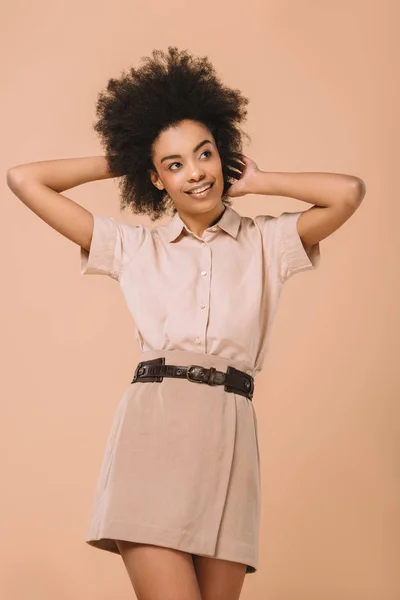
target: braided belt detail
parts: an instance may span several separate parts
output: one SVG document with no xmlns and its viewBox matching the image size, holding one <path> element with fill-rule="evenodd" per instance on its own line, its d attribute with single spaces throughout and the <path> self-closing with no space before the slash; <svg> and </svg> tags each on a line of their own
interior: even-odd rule
<svg viewBox="0 0 400 600">
<path fill-rule="evenodd" d="M 186 379 L 192 382 L 203 383 L 210 385 L 224 385 L 225 391 L 232 392 L 246 397 L 252 400 L 254 389 L 254 379 L 251 375 L 228 365 L 226 373 L 222 371 L 217 370 L 213 367 L 207 368 L 197 365 L 184 366 L 168 365 L 165 364 L 165 357 L 154 359 L 138 363 L 131 383 L 142 382 L 161 382 L 164 377 L 173 377 Z"/>
</svg>

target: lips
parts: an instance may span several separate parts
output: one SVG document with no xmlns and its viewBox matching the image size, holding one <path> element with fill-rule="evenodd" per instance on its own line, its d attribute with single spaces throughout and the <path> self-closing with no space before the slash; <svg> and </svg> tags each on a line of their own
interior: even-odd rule
<svg viewBox="0 0 400 600">
<path fill-rule="evenodd" d="M 199 189 L 203 189 L 206 186 L 212 186 L 204 191 L 208 191 L 209 188 L 210 190 L 213 185 L 214 184 L 210 182 L 202 185 Z M 194 188 L 194 189 L 186 191 L 187 194 L 200 193 L 202 192 L 196 192 L 196 188 Z"/>
</svg>

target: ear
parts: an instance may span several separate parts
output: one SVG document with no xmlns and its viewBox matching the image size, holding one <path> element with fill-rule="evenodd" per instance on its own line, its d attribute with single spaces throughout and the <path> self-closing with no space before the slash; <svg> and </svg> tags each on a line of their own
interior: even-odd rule
<svg viewBox="0 0 400 600">
<path fill-rule="evenodd" d="M 165 189 L 165 187 L 159 177 L 157 172 L 151 169 L 149 172 L 150 174 L 150 178 L 153 184 L 156 187 L 160 190 Z"/>
</svg>

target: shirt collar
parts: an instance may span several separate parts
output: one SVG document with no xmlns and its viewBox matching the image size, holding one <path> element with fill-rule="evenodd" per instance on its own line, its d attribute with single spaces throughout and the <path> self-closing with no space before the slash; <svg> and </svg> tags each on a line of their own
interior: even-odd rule
<svg viewBox="0 0 400 600">
<path fill-rule="evenodd" d="M 236 238 L 237 236 L 241 219 L 241 215 L 229 206 L 226 206 L 224 213 L 217 223 L 215 223 L 214 227 L 218 227 L 225 231 L 233 237 Z M 173 242 L 180 234 L 183 228 L 184 228 L 188 231 L 187 227 L 180 217 L 177 211 L 168 224 L 166 225 L 168 242 Z"/>
</svg>

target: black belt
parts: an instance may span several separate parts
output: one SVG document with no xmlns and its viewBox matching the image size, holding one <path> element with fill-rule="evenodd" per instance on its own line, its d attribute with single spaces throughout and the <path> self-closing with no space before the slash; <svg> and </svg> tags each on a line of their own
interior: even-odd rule
<svg viewBox="0 0 400 600">
<path fill-rule="evenodd" d="M 219 371 L 212 367 L 208 368 L 196 365 L 185 366 L 165 365 L 165 357 L 160 358 L 139 362 L 136 368 L 133 379 L 131 383 L 140 382 L 161 382 L 164 377 L 174 377 L 186 379 L 192 382 L 203 383 L 210 385 L 224 385 L 225 391 L 232 392 L 246 397 L 252 400 L 254 389 L 254 379 L 251 375 L 228 365 L 226 373 Z"/>
</svg>

